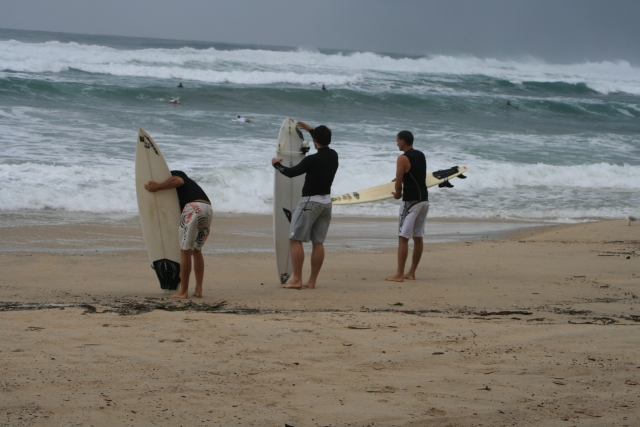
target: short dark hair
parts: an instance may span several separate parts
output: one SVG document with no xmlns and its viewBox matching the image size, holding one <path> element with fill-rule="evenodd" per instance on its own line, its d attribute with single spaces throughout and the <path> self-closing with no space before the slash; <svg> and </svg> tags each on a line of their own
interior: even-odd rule
<svg viewBox="0 0 640 427">
<path fill-rule="evenodd" d="M 402 131 L 401 131 L 397 134 L 397 138 L 404 141 L 406 144 L 412 146 L 413 144 L 414 139 L 413 135 L 410 131 L 404 130 Z"/>
<path fill-rule="evenodd" d="M 331 143 L 332 133 L 330 129 L 324 125 L 320 125 L 310 131 L 313 138 L 313 140 L 322 146 L 327 146 Z"/>
</svg>

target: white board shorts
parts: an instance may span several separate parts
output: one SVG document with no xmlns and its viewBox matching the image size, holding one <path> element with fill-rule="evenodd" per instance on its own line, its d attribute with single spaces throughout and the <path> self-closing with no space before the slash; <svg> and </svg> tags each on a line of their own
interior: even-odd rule
<svg viewBox="0 0 640 427">
<path fill-rule="evenodd" d="M 309 197 L 302 197 L 292 217 L 289 238 L 297 241 L 304 242 L 323 243 L 326 238 L 332 215 L 332 203 L 323 203 L 311 201 Z"/>
<path fill-rule="evenodd" d="M 201 250 L 210 232 L 210 227 L 213 215 L 213 211 L 210 204 L 198 202 L 193 202 L 185 205 L 182 212 L 179 231 L 180 245 L 180 250 Z"/>
<path fill-rule="evenodd" d="M 421 238 L 424 236 L 425 223 L 429 208 L 429 201 L 403 201 L 400 207 L 399 220 L 399 236 L 409 239 L 416 237 Z"/>
</svg>

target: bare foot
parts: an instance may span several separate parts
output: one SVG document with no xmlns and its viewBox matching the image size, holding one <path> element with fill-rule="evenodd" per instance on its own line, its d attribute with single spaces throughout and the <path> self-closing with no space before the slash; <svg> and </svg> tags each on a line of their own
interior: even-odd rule
<svg viewBox="0 0 640 427">
<path fill-rule="evenodd" d="M 202 298 L 202 292 L 197 292 L 197 291 L 193 293 L 193 297 L 198 298 Z"/>
<path fill-rule="evenodd" d="M 311 283 L 309 282 L 305 284 L 302 286 L 309 289 L 314 289 L 316 288 L 315 283 Z"/>
<path fill-rule="evenodd" d="M 387 277 L 385 280 L 387 281 L 402 282 L 404 281 L 403 275 L 395 274 L 395 275 Z"/>
<path fill-rule="evenodd" d="M 170 298 L 184 299 L 188 299 L 188 294 L 184 294 L 180 292 L 177 293 L 172 295 L 170 295 Z"/>
<path fill-rule="evenodd" d="M 291 281 L 286 284 L 282 286 L 282 288 L 289 289 L 298 289 L 298 290 L 302 289 L 303 285 L 301 281 Z"/>
<path fill-rule="evenodd" d="M 413 273 L 408 273 L 404 275 L 404 278 L 410 280 L 416 280 L 415 273 L 411 274 Z"/>
</svg>

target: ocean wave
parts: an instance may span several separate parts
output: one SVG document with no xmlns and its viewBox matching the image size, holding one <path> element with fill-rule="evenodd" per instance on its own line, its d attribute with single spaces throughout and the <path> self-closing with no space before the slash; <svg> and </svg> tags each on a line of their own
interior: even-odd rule
<svg viewBox="0 0 640 427">
<path fill-rule="evenodd" d="M 592 90 L 601 93 L 622 92 L 640 95 L 640 69 L 624 61 L 612 62 L 607 61 L 572 64 L 550 64 L 530 59 L 521 61 L 486 58 L 445 56 L 411 57 L 395 57 L 368 52 L 328 54 L 310 50 L 289 50 L 245 49 L 225 50 L 213 48 L 197 49 L 186 47 L 175 49 L 146 49 L 124 50 L 105 46 L 58 42 L 26 43 L 11 40 L 0 42 L 0 71 L 36 73 L 59 73 L 70 70 L 77 70 L 89 73 L 165 79 L 173 78 L 211 83 L 230 83 L 246 85 L 275 84 L 280 83 L 301 85 L 322 83 L 338 86 L 352 85 L 362 82 L 364 86 L 378 89 L 387 87 L 386 79 L 406 81 L 410 75 L 442 77 L 486 76 L 514 84 L 527 86 L 557 92 L 584 93 Z M 380 81 L 379 86 L 370 81 Z"/>
<path fill-rule="evenodd" d="M 445 217 L 574 220 L 589 218 L 613 218 L 629 207 L 634 195 L 640 190 L 640 166 L 599 164 L 566 167 L 541 164 L 529 165 L 486 163 L 469 164 L 468 180 L 453 180 L 454 189 L 431 189 L 430 194 L 435 206 L 430 216 Z M 0 210 L 9 211 L 50 209 L 73 212 L 114 213 L 137 213 L 133 162 L 126 161 L 116 165 L 92 166 L 40 164 L 36 163 L 0 164 L 0 178 L 4 184 L 0 190 Z M 197 168 L 182 168 L 203 187 L 211 199 L 215 212 L 270 214 L 272 210 L 274 169 L 269 166 L 253 167 L 240 167 L 232 165 L 221 165 L 217 167 Z M 357 190 L 383 183 L 393 174 L 393 164 L 373 162 L 358 166 L 350 162 L 344 162 L 336 177 L 333 188 L 335 194 Z M 336 206 L 335 214 L 391 217 L 397 215 L 397 202 L 390 200 L 379 203 L 340 207 Z M 624 194 L 631 196 L 623 204 Z"/>
</svg>

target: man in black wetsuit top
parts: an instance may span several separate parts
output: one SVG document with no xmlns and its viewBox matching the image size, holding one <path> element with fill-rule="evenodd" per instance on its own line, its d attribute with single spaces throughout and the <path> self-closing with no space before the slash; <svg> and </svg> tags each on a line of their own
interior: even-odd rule
<svg viewBox="0 0 640 427">
<path fill-rule="evenodd" d="M 426 159 L 423 153 L 414 149 L 413 144 L 414 137 L 411 132 L 405 130 L 398 133 L 396 140 L 399 150 L 404 152 L 397 158 L 394 199 L 402 199 L 399 217 L 399 232 L 398 265 L 396 274 L 385 279 L 388 281 L 402 282 L 406 279 L 415 280 L 415 273 L 423 251 L 423 244 L 424 228 L 429 206 L 426 182 Z M 413 237 L 414 247 L 411 268 L 407 274 L 403 273 L 408 255 L 408 241 Z"/>
<path fill-rule="evenodd" d="M 279 172 L 288 177 L 292 178 L 306 173 L 301 199 L 291 219 L 290 238 L 291 257 L 293 266 L 293 278 L 282 287 L 290 289 L 300 289 L 304 287 L 315 289 L 317 278 L 324 260 L 324 248 L 323 244 L 330 224 L 332 208 L 330 193 L 332 184 L 338 167 L 338 153 L 328 147 L 331 141 L 331 130 L 325 126 L 312 127 L 304 122 L 298 122 L 297 126 L 307 131 L 311 134 L 317 153 L 306 157 L 296 166 L 288 168 L 281 164 L 282 159 L 272 158 L 272 164 Z M 304 261 L 304 251 L 302 243 L 312 241 L 311 274 L 306 284 L 302 282 L 302 268 Z"/>
<path fill-rule="evenodd" d="M 188 298 L 189 281 L 192 267 L 192 257 L 196 281 L 193 297 L 202 298 L 202 289 L 205 265 L 201 250 L 209 234 L 213 213 L 210 201 L 206 194 L 198 184 L 181 171 L 171 171 L 171 177 L 161 184 L 151 181 L 144 186 L 147 191 L 154 192 L 163 190 L 176 189 L 182 214 L 179 226 L 179 242 L 181 250 L 181 261 L 180 268 L 181 286 L 176 294 L 171 295 L 171 297 L 184 299 Z"/>
</svg>

